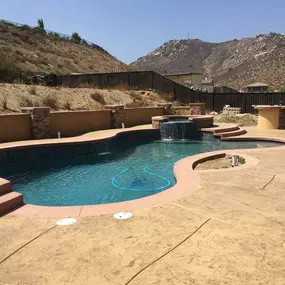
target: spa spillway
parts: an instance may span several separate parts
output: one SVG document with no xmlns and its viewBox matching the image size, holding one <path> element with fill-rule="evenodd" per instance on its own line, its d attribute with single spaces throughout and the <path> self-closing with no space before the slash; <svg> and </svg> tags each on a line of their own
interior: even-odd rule
<svg viewBox="0 0 285 285">
<path fill-rule="evenodd" d="M 176 140 L 195 139 L 200 138 L 202 137 L 202 133 L 199 127 L 199 125 L 197 121 L 192 121 L 187 119 L 177 118 L 179 119 L 172 118 L 172 119 L 165 121 L 161 121 L 159 126 L 161 139 L 168 140 Z"/>
</svg>

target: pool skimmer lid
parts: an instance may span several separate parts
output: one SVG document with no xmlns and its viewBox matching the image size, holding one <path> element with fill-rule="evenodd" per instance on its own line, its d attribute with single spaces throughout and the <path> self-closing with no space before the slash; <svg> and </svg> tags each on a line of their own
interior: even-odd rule
<svg viewBox="0 0 285 285">
<path fill-rule="evenodd" d="M 132 217 L 132 213 L 128 212 L 118 212 L 120 213 L 116 213 L 112 216 L 116 219 L 123 220 L 127 219 L 130 219 Z"/>
<path fill-rule="evenodd" d="M 65 218 L 58 220 L 56 223 L 56 225 L 61 226 L 66 226 L 71 225 L 77 222 L 78 221 L 74 218 Z"/>
</svg>

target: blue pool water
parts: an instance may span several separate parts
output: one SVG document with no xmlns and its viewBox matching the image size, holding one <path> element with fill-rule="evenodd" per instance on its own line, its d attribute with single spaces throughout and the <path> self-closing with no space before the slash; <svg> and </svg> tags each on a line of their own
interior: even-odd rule
<svg viewBox="0 0 285 285">
<path fill-rule="evenodd" d="M 155 141 L 136 146 L 134 145 L 118 152 L 104 154 L 99 156 L 95 154 L 73 156 L 50 159 L 21 163 L 14 163 L 0 167 L 0 176 L 12 181 L 14 190 L 23 193 L 25 202 L 38 205 L 59 206 L 96 204 L 102 204 L 136 199 L 154 194 L 169 188 L 176 183 L 173 171 L 174 163 L 184 157 L 204 152 L 226 149 L 233 149 L 277 146 L 281 144 L 270 142 L 246 141 L 222 141 L 206 134 L 202 140 L 178 142 Z"/>
</svg>

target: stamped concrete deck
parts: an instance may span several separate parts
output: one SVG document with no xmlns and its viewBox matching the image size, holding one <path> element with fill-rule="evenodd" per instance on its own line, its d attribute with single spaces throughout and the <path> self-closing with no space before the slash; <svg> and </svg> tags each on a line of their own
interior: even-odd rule
<svg viewBox="0 0 285 285">
<path fill-rule="evenodd" d="M 285 202 L 284 198 L 285 182 L 284 172 L 285 168 L 285 148 L 273 148 L 264 150 L 245 150 L 241 152 L 259 160 L 259 164 L 254 167 L 230 171 L 222 170 L 211 172 L 199 172 L 200 184 L 190 195 L 175 201 L 150 208 L 134 210 L 132 219 L 123 221 L 114 220 L 111 214 L 89 217 L 79 217 L 76 224 L 66 227 L 55 226 L 56 218 L 34 217 L 20 217 L 10 214 L 0 218 L 0 283 L 11 284 L 148 284 L 285 284 Z M 277 130 L 263 131 L 249 127 L 247 136 L 285 137 L 285 131 Z"/>
</svg>

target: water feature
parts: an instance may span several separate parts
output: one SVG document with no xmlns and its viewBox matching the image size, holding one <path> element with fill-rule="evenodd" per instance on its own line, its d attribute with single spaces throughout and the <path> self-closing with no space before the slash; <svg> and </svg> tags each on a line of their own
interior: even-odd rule
<svg viewBox="0 0 285 285">
<path fill-rule="evenodd" d="M 197 139 L 202 137 L 202 133 L 199 127 L 199 125 L 197 121 L 188 120 L 188 118 L 180 118 L 182 117 L 176 118 L 174 117 L 160 122 L 159 127 L 161 139 L 166 140 L 174 140 Z"/>
</svg>

